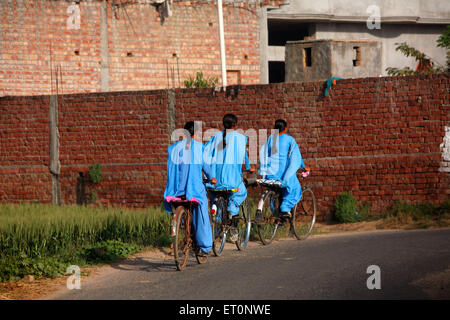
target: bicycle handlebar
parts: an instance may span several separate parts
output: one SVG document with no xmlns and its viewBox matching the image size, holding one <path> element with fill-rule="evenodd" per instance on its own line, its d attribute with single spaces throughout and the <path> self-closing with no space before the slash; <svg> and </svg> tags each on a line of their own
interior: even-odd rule
<svg viewBox="0 0 450 320">
<path fill-rule="evenodd" d="M 204 178 L 203 177 L 203 181 L 206 185 L 206 183 L 210 183 L 214 185 L 217 183 L 217 179 L 213 177 L 212 179 Z M 214 180 L 216 181 L 213 181 Z"/>
</svg>

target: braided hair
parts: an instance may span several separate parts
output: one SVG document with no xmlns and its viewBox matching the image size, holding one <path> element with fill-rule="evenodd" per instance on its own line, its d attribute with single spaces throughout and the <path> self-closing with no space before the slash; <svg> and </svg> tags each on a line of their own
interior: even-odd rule
<svg viewBox="0 0 450 320">
<path fill-rule="evenodd" d="M 195 130 L 195 125 L 194 121 L 190 121 L 185 124 L 184 129 L 190 134 L 186 136 L 186 137 L 188 141 L 186 145 L 186 149 L 188 149 L 192 138 L 194 136 Z"/>
<path fill-rule="evenodd" d="M 226 138 L 227 129 L 231 129 L 236 126 L 237 122 L 237 117 L 233 114 L 226 114 L 223 118 L 223 125 L 225 129 L 223 135 L 222 148 L 223 150 L 226 146 L 226 142 L 225 138 Z"/>
<path fill-rule="evenodd" d="M 277 129 L 279 133 L 283 132 L 286 128 L 287 126 L 287 122 L 283 119 L 277 119 L 275 122 L 274 130 L 275 129 Z M 275 135 L 272 150 L 272 154 L 274 154 L 278 152 L 277 147 L 278 138 L 279 134 L 278 135 Z"/>
</svg>

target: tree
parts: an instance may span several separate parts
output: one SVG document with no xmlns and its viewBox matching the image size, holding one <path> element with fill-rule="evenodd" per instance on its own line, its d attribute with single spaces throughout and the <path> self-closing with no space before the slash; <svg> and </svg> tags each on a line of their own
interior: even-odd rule
<svg viewBox="0 0 450 320">
<path fill-rule="evenodd" d="M 448 25 L 446 31 L 441 35 L 437 41 L 437 47 L 447 48 L 447 66 L 443 66 L 424 53 L 410 46 L 406 42 L 400 43 L 396 43 L 396 51 L 400 51 L 407 57 L 414 57 L 417 62 L 416 68 L 417 69 L 413 70 L 408 67 L 401 69 L 390 67 L 386 68 L 387 73 L 391 76 L 401 76 L 421 74 L 429 74 L 450 72 L 450 25 Z"/>
<path fill-rule="evenodd" d="M 447 72 L 450 72 L 450 25 L 447 25 L 447 30 L 441 35 L 437 41 L 438 45 L 436 46 L 440 47 L 448 49 L 447 50 Z"/>
</svg>

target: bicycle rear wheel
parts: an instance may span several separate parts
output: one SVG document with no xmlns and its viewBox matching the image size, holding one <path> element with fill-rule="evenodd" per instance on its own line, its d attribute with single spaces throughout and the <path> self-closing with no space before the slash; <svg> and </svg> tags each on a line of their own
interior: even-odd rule
<svg viewBox="0 0 450 320">
<path fill-rule="evenodd" d="M 275 237 L 279 224 L 279 217 L 278 219 L 279 211 L 279 196 L 276 192 L 270 191 L 263 196 L 262 222 L 257 224 L 258 233 L 261 241 L 265 246 L 271 243 Z"/>
<path fill-rule="evenodd" d="M 299 240 L 303 240 L 307 238 L 311 233 L 313 229 L 316 217 L 316 200 L 313 191 L 306 187 L 302 191 L 302 196 L 298 204 L 293 208 L 292 212 L 292 217 L 290 220 L 290 232 L 293 236 Z"/>
<path fill-rule="evenodd" d="M 194 251 L 195 251 L 195 256 L 198 263 L 201 264 L 205 263 L 207 260 L 207 256 L 199 255 L 200 250 L 201 249 L 196 247 Z"/>
<path fill-rule="evenodd" d="M 238 250 L 244 250 L 246 247 L 248 243 L 250 235 L 251 226 L 251 222 L 249 214 L 250 212 L 248 199 L 245 199 L 243 203 L 241 205 L 239 214 L 241 218 L 240 218 L 238 226 L 238 240 L 236 241 L 236 245 Z"/>
<path fill-rule="evenodd" d="M 184 207 L 181 206 L 177 208 L 175 213 L 176 217 L 176 233 L 174 239 L 174 257 L 177 270 L 182 271 L 185 267 L 187 263 L 189 256 L 190 249 L 192 245 L 191 234 L 191 222 L 190 215 Z"/>
<path fill-rule="evenodd" d="M 216 211 L 212 217 L 212 224 L 213 244 L 212 249 L 215 256 L 220 256 L 222 253 L 225 245 L 226 239 L 226 232 L 224 232 L 223 224 L 227 221 L 227 211 L 226 202 L 224 198 L 219 196 L 214 203 L 216 206 Z"/>
</svg>

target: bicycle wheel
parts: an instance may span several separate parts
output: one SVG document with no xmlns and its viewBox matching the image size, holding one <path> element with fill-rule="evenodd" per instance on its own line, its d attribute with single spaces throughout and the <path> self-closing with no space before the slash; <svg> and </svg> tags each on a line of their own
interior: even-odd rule
<svg viewBox="0 0 450 320">
<path fill-rule="evenodd" d="M 215 256 L 220 256 L 222 253 L 225 245 L 226 239 L 226 232 L 224 232 L 223 224 L 225 223 L 226 219 L 227 211 L 225 199 L 222 197 L 218 197 L 215 202 L 216 207 L 216 211 L 212 217 L 212 224 L 213 244 L 212 248 Z"/>
<path fill-rule="evenodd" d="M 239 221 L 238 228 L 238 240 L 236 241 L 236 245 L 238 250 L 244 250 L 247 246 L 250 235 L 251 226 L 251 222 L 249 214 L 250 210 L 249 209 L 249 204 L 248 199 L 245 199 L 243 203 L 241 205 L 239 214 L 241 218 Z"/>
<path fill-rule="evenodd" d="M 174 239 L 174 257 L 176 266 L 179 271 L 183 270 L 187 263 L 189 256 L 189 252 L 192 245 L 191 234 L 190 228 L 191 224 L 190 214 L 188 212 L 184 207 L 181 206 L 176 209 L 175 215 L 177 216 L 176 221 L 176 233 Z"/>
<path fill-rule="evenodd" d="M 262 222 L 257 224 L 258 233 L 261 241 L 265 246 L 271 243 L 275 237 L 279 224 L 279 217 L 278 219 L 279 212 L 279 196 L 276 192 L 270 191 L 264 195 L 263 200 L 262 218 Z"/>
<path fill-rule="evenodd" d="M 201 264 L 205 263 L 207 260 L 207 256 L 203 256 L 199 255 L 200 248 L 198 248 L 196 247 L 194 251 L 195 251 L 195 256 L 198 263 Z"/>
<path fill-rule="evenodd" d="M 292 217 L 290 220 L 290 233 L 294 236 L 299 240 L 303 240 L 307 238 L 311 233 L 313 229 L 316 217 L 316 200 L 313 191 L 306 187 L 302 191 L 302 196 L 298 204 L 293 208 L 292 213 Z"/>
</svg>

